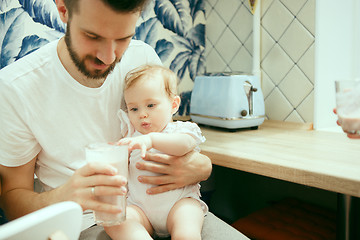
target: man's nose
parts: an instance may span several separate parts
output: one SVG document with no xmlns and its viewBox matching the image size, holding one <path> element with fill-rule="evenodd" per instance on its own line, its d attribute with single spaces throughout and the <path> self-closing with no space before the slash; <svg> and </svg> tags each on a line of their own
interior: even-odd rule
<svg viewBox="0 0 360 240">
<path fill-rule="evenodd" d="M 113 41 L 104 41 L 100 46 L 100 47 L 97 54 L 97 58 L 103 62 L 104 64 L 109 65 L 113 63 L 115 61 L 116 57 L 116 43 Z"/>
</svg>

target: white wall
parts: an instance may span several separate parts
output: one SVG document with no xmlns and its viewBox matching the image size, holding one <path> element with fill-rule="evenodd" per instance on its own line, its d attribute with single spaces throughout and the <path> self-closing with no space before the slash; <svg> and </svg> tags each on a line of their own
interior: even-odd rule
<svg viewBox="0 0 360 240">
<path fill-rule="evenodd" d="M 337 116 L 331 112 L 335 106 L 335 89 L 334 82 L 335 80 L 360 78 L 360 0 L 316 0 L 316 26 L 315 57 L 315 89 L 314 112 L 314 127 L 318 130 L 333 130 L 337 131 L 342 130 L 336 124 Z"/>
</svg>

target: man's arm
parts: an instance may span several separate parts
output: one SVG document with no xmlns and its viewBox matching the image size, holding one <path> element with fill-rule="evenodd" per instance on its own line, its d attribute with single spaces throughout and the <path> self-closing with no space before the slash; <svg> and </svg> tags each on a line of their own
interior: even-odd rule
<svg viewBox="0 0 360 240">
<path fill-rule="evenodd" d="M 2 206 L 8 219 L 12 220 L 34 211 L 40 208 L 39 206 L 36 206 L 34 201 L 32 200 L 36 194 L 33 190 L 34 182 L 34 173 L 36 158 L 36 157 L 30 161 L 26 164 L 18 167 L 7 167 L 0 165 L 0 172 L 2 188 L 1 197 Z"/>
<path fill-rule="evenodd" d="M 92 187 L 95 187 L 95 195 L 124 195 L 126 191 L 125 187 L 126 183 L 126 179 L 122 176 L 116 175 L 116 169 L 110 165 L 93 163 L 88 164 L 76 171 L 72 177 L 63 185 L 53 190 L 47 192 L 39 193 L 34 192 L 33 188 L 34 180 L 34 173 L 36 157 L 26 164 L 18 167 L 7 167 L 0 165 L 1 186 L 1 202 L 7 218 L 11 220 L 52 204 L 63 201 L 74 201 L 80 204 L 84 210 L 89 209 L 108 212 L 118 213 L 123 210 L 115 206 L 97 201 L 91 191 Z"/>
<path fill-rule="evenodd" d="M 147 153 L 145 159 L 150 161 L 137 162 L 137 169 L 150 171 L 162 174 L 161 176 L 140 176 L 139 181 L 143 183 L 158 185 L 158 186 L 148 189 L 147 194 L 155 194 L 160 193 L 190 185 L 206 180 L 210 176 L 212 169 L 212 164 L 210 159 L 206 156 L 195 151 L 192 151 L 181 157 L 166 155 L 168 154 L 155 154 Z"/>
</svg>

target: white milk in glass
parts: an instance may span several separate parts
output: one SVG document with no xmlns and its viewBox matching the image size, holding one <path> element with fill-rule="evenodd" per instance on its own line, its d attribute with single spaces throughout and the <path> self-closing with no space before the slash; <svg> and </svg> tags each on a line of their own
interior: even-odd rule
<svg viewBox="0 0 360 240">
<path fill-rule="evenodd" d="M 94 143 L 87 146 L 85 150 L 86 152 L 86 158 L 87 162 L 98 162 L 110 164 L 118 169 L 118 174 L 123 176 L 128 177 L 128 146 L 126 145 L 121 146 L 104 143 Z M 126 196 L 95 196 L 100 201 L 104 202 L 119 206 L 124 210 L 120 214 L 115 214 L 97 211 L 94 211 L 95 221 L 98 225 L 109 226 L 118 225 L 126 219 Z"/>
</svg>

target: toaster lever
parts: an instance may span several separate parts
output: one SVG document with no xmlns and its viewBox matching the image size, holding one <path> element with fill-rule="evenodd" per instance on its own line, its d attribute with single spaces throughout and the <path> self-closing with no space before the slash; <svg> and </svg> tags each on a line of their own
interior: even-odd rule
<svg viewBox="0 0 360 240">
<path fill-rule="evenodd" d="M 254 87 L 253 86 L 250 82 L 246 81 L 244 83 L 244 90 L 246 94 L 248 102 L 249 110 L 249 115 L 252 116 L 253 114 L 253 92 L 257 92 L 258 89 Z"/>
</svg>

